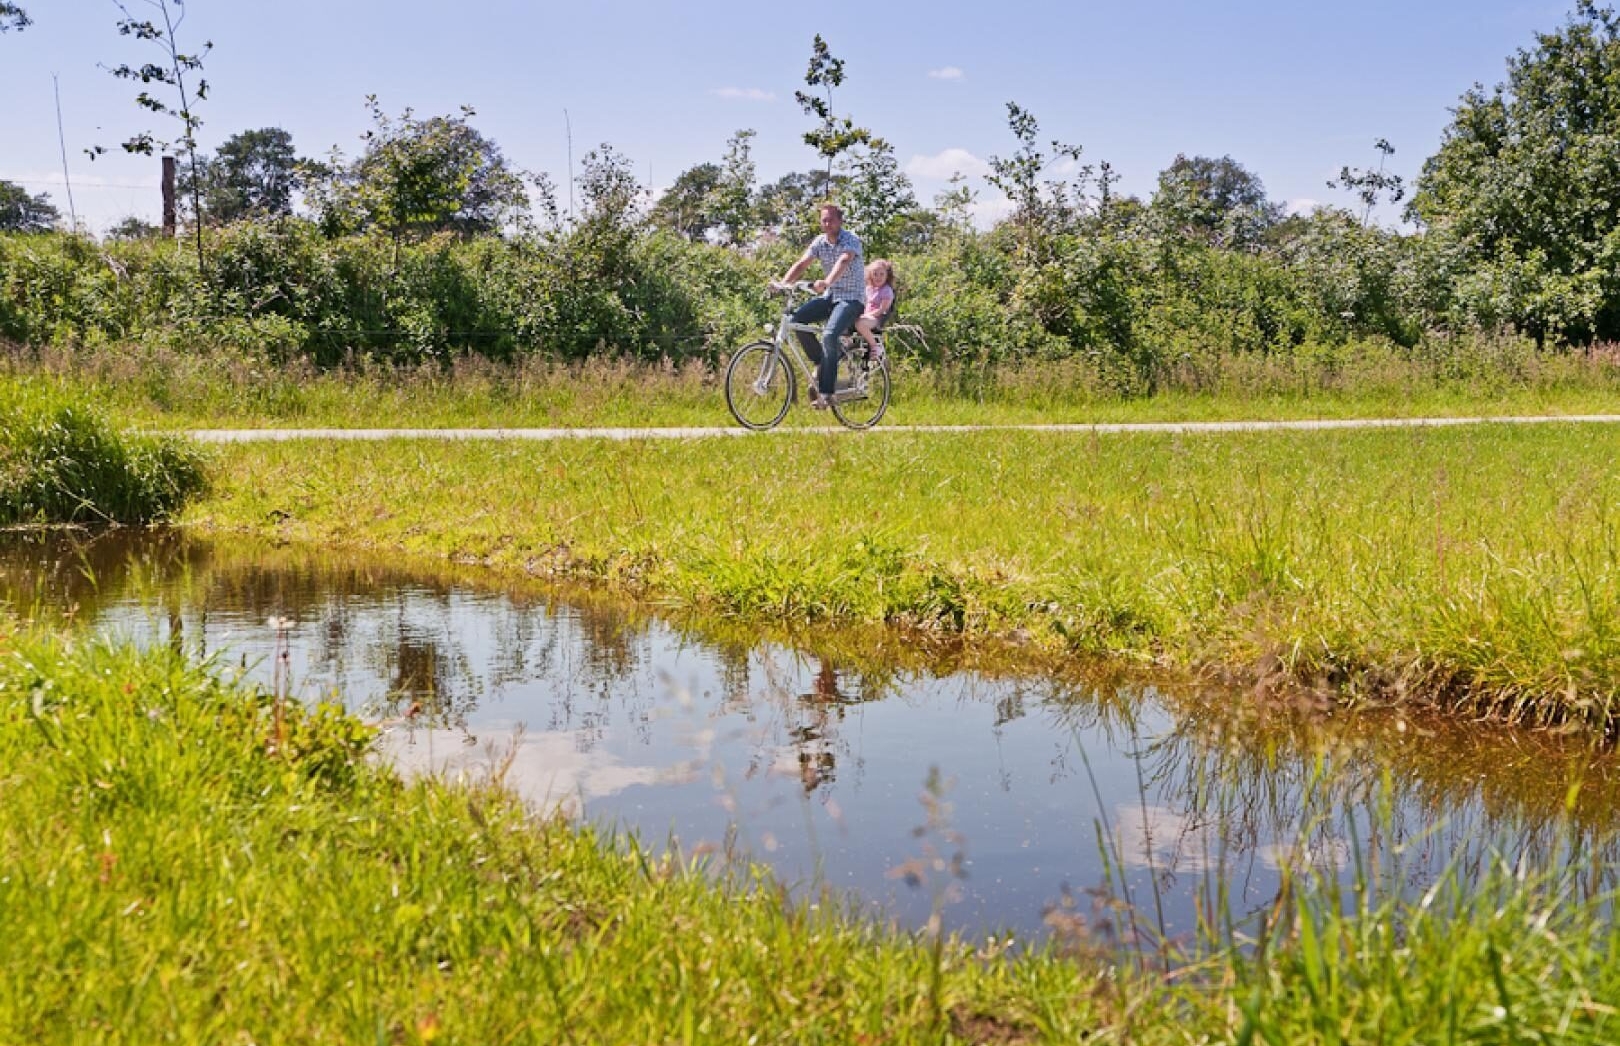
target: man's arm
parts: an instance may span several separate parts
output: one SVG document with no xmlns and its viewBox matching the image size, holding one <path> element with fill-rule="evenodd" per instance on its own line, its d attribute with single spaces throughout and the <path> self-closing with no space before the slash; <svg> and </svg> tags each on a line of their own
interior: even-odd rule
<svg viewBox="0 0 1620 1046">
<path fill-rule="evenodd" d="M 839 256 L 832 268 L 826 275 L 824 279 L 816 282 L 817 291 L 823 290 L 837 280 L 850 266 L 855 255 L 853 251 L 846 251 Z"/>
<path fill-rule="evenodd" d="M 784 283 L 791 283 L 799 277 L 814 259 L 813 255 L 808 249 L 801 258 L 793 264 L 779 282 Z"/>
</svg>

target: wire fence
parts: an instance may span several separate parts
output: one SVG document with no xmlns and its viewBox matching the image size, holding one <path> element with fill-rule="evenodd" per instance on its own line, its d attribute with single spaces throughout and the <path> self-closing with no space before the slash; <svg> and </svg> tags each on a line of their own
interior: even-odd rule
<svg viewBox="0 0 1620 1046">
<path fill-rule="evenodd" d="M 544 333 L 528 328 L 465 329 L 432 327 L 342 328 L 300 326 L 287 332 L 300 350 L 328 360 L 337 355 L 395 351 L 403 349 L 436 356 L 446 353 L 468 352 L 493 358 L 531 354 L 550 354 L 574 358 L 584 355 L 577 346 L 559 352 Z M 645 358 L 667 357 L 677 361 L 715 358 L 729 353 L 734 346 L 718 343 L 711 333 L 695 332 L 656 338 L 639 347 L 615 346 L 614 355 Z M 246 325 L 246 329 L 274 338 L 274 332 L 263 324 L 283 317 L 277 315 L 223 314 L 191 316 L 187 322 L 206 328 L 211 325 Z"/>
</svg>

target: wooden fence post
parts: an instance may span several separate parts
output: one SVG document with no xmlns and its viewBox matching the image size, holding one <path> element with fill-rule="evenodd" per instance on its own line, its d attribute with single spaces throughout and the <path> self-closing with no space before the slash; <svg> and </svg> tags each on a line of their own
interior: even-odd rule
<svg viewBox="0 0 1620 1046">
<path fill-rule="evenodd" d="M 164 155 L 162 159 L 162 225 L 163 237 L 174 238 L 176 233 L 175 183 L 176 173 L 176 162 L 174 156 Z"/>
</svg>

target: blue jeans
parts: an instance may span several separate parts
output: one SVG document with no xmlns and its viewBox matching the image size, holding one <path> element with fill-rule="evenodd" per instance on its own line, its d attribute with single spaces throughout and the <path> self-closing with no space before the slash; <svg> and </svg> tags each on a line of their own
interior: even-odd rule
<svg viewBox="0 0 1620 1046">
<path fill-rule="evenodd" d="M 822 296 L 807 301 L 794 312 L 792 319 L 794 323 L 813 323 L 826 320 L 819 346 L 810 333 L 801 331 L 796 333 L 809 358 L 818 365 L 817 382 L 821 394 L 829 398 L 836 389 L 837 366 L 840 355 L 839 339 L 851 330 L 863 312 L 864 304 L 858 301 L 838 301 Z"/>
</svg>

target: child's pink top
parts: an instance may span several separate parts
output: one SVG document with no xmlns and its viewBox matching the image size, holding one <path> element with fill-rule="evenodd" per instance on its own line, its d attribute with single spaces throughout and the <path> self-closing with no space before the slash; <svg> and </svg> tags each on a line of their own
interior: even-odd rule
<svg viewBox="0 0 1620 1046">
<path fill-rule="evenodd" d="M 863 318 L 877 320 L 882 318 L 888 310 L 894 298 L 894 292 L 891 286 L 885 285 L 874 290 L 869 289 Z"/>
</svg>

